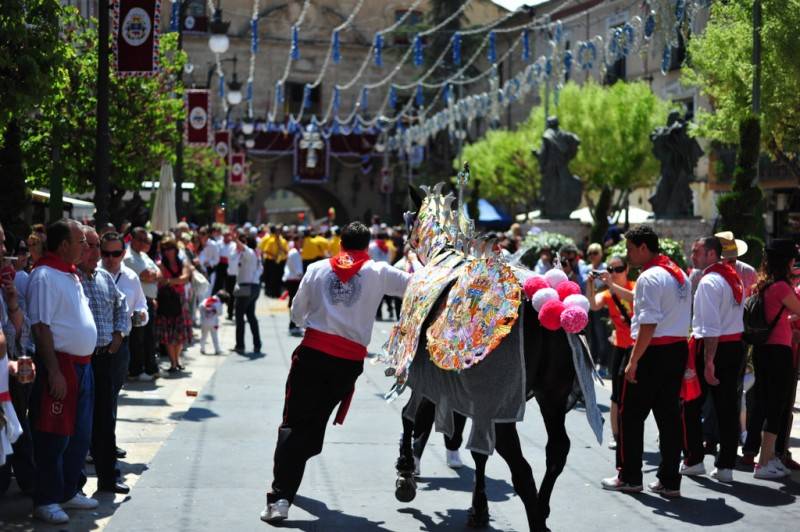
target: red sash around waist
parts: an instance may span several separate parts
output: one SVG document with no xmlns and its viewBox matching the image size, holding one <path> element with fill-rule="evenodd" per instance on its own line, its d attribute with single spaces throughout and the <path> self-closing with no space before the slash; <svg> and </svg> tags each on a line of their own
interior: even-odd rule
<svg viewBox="0 0 800 532">
<path fill-rule="evenodd" d="M 72 436 L 74 433 L 79 391 L 79 386 L 75 364 L 88 365 L 91 361 L 91 356 L 79 356 L 57 351 L 56 355 L 60 370 L 66 382 L 66 396 L 61 400 L 55 399 L 50 393 L 47 384 L 43 388 L 38 417 L 36 423 L 36 429 L 41 432 L 53 433 L 63 436 Z"/>
<path fill-rule="evenodd" d="M 9 401 L 11 401 L 11 396 L 9 392 L 7 391 L 3 392 L 0 392 L 0 402 Z"/>
<path fill-rule="evenodd" d="M 649 346 L 661 346 L 673 344 L 683 342 L 687 342 L 687 338 L 680 336 L 664 336 L 660 337 L 655 337 L 650 340 Z"/>
<path fill-rule="evenodd" d="M 337 358 L 341 358 L 354 361 L 363 361 L 367 354 L 367 348 L 361 344 L 335 334 L 328 333 L 311 328 L 307 328 L 301 345 L 311 348 Z"/>
</svg>

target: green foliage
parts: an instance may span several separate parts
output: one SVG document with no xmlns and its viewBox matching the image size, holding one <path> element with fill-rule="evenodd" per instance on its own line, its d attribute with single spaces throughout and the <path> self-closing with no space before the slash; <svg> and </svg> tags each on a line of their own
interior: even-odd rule
<svg viewBox="0 0 800 532">
<path fill-rule="evenodd" d="M 0 132 L 4 131 L 11 118 L 26 115 L 44 97 L 50 93 L 53 80 L 59 65 L 63 59 L 61 54 L 63 50 L 59 37 L 59 17 L 62 11 L 61 3 L 57 0 L 3 0 L 0 5 Z M 0 137 L 0 146 L 4 141 Z"/>
<path fill-rule="evenodd" d="M 526 250 L 520 258 L 521 263 L 530 269 L 533 269 L 539 257 L 540 250 L 545 247 L 550 249 L 554 254 L 564 246 L 568 244 L 575 245 L 575 241 L 571 238 L 559 233 L 541 232 L 534 235 L 528 235 L 523 242 L 521 247 Z"/>
<path fill-rule="evenodd" d="M 734 0 L 726 2 L 712 2 L 710 19 L 703 33 L 693 38 L 688 45 L 689 65 L 682 72 L 682 81 L 701 90 L 713 103 L 713 111 L 700 110 L 695 117 L 697 135 L 731 144 L 739 142 L 739 125 L 751 113 L 753 72 L 752 59 L 753 43 L 752 0 Z M 762 21 L 761 122 L 760 145 L 774 156 L 793 160 L 796 165 L 800 144 L 800 41 L 800 0 L 761 0 L 763 12 Z"/>
<path fill-rule="evenodd" d="M 186 146 L 184 154 L 184 173 L 186 180 L 194 182 L 195 186 L 192 194 L 194 220 L 207 223 L 212 221 L 215 206 L 218 205 L 223 191 L 226 174 L 226 168 L 220 161 L 214 150 L 210 147 L 196 147 Z"/>
<path fill-rule="evenodd" d="M 54 166 L 53 151 L 59 152 L 59 167 L 66 191 L 81 192 L 91 191 L 94 165 L 96 118 L 97 35 L 94 26 L 73 8 L 66 8 L 61 19 L 64 59 L 57 69 L 52 92 L 37 108 L 37 113 L 23 122 L 23 148 L 29 185 L 46 187 Z M 154 77 L 116 77 L 112 71 L 110 83 L 111 181 L 118 189 L 137 190 L 142 180 L 157 177 L 162 160 L 172 161 L 177 137 L 175 122 L 183 112 L 182 88 L 175 80 L 187 58 L 184 52 L 177 53 L 177 34 L 161 35 L 160 48 L 161 71 Z"/>
<path fill-rule="evenodd" d="M 593 212 L 596 222 L 595 232 L 602 236 L 607 228 L 607 218 L 612 202 L 612 191 L 624 191 L 653 183 L 659 171 L 658 163 L 653 155 L 649 135 L 656 127 L 664 124 L 670 104 L 659 99 L 645 83 L 618 83 L 610 87 L 589 82 L 580 86 L 570 82 L 560 90 L 556 111 L 561 129 L 577 134 L 582 141 L 577 155 L 570 165 L 571 171 L 582 179 L 587 196 L 591 201 L 599 192 L 602 201 L 598 201 Z M 536 197 L 541 179 L 538 162 L 530 150 L 540 148 L 545 121 L 543 106 L 537 106 L 531 112 L 530 118 L 515 131 L 491 131 L 485 138 L 466 147 L 462 157 L 473 166 L 473 178 L 480 180 L 483 197 L 513 206 L 528 206 Z"/>
<path fill-rule="evenodd" d="M 683 244 L 675 240 L 663 237 L 659 238 L 660 252 L 668 256 L 685 271 L 688 266 L 688 262 L 684 253 Z M 617 255 L 626 258 L 627 254 L 625 239 L 624 238 L 619 242 L 605 250 L 606 257 Z M 638 271 L 631 267 L 631 273 L 633 279 L 638 275 Z"/>
</svg>

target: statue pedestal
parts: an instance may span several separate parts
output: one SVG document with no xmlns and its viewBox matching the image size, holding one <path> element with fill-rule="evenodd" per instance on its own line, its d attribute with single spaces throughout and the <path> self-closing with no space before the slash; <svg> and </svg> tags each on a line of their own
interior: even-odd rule
<svg viewBox="0 0 800 532">
<path fill-rule="evenodd" d="M 527 234 L 531 229 L 535 230 L 538 228 L 541 232 L 558 233 L 573 239 L 578 247 L 580 248 L 584 240 L 590 235 L 591 225 L 574 219 L 549 220 L 545 219 L 535 219 L 525 222 L 522 226 L 523 232 Z"/>
</svg>

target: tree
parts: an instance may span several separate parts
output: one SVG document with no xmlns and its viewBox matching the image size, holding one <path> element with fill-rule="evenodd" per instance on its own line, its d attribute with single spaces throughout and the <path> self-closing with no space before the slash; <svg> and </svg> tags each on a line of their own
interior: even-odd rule
<svg viewBox="0 0 800 532">
<path fill-rule="evenodd" d="M 689 41 L 687 66 L 682 70 L 682 82 L 698 88 L 710 98 L 713 107 L 711 111 L 699 110 L 695 118 L 697 135 L 729 144 L 739 144 L 741 125 L 751 117 L 753 68 L 752 62 L 753 42 L 752 0 L 734 0 L 727 2 L 713 2 L 710 19 L 703 33 Z M 800 90 L 800 57 L 797 52 L 800 47 L 800 0 L 761 0 L 763 8 L 763 22 L 761 32 L 761 67 L 760 144 L 771 156 L 781 161 L 800 179 Z"/>
<path fill-rule="evenodd" d="M 194 218 L 197 222 L 213 223 L 214 208 L 219 204 L 226 177 L 226 167 L 220 162 L 219 157 L 211 147 L 191 147 L 186 147 L 184 163 L 184 169 L 186 178 L 194 182 L 195 187 L 192 191 L 193 212 Z"/>
<path fill-rule="evenodd" d="M 95 144 L 96 112 L 95 88 L 97 64 L 96 29 L 73 8 L 66 8 L 62 19 L 63 39 L 67 46 L 66 61 L 59 69 L 55 80 L 53 93 L 38 106 L 36 114 L 23 122 L 23 149 L 29 184 L 46 187 L 55 168 L 52 155 L 56 151 L 60 153 L 58 168 L 62 174 L 66 190 L 79 193 L 91 190 L 93 182 L 93 157 Z M 112 196 L 126 190 L 138 190 L 142 181 L 157 176 L 162 160 L 172 161 L 177 140 L 175 121 L 183 111 L 182 87 L 176 80 L 186 60 L 186 53 L 177 51 L 177 36 L 173 34 L 161 35 L 160 50 L 161 71 L 153 77 L 118 77 L 112 74 L 110 84 L 111 174 Z"/>
<path fill-rule="evenodd" d="M 645 83 L 618 83 L 610 87 L 590 82 L 580 86 L 570 82 L 561 89 L 556 110 L 561 129 L 577 134 L 582 141 L 577 155 L 570 165 L 573 173 L 581 177 L 587 202 L 593 207 L 594 224 L 592 234 L 592 241 L 600 241 L 608 227 L 608 217 L 617 192 L 616 203 L 621 203 L 631 189 L 652 184 L 658 172 L 658 163 L 653 155 L 649 135 L 655 127 L 664 123 L 670 105 L 657 97 Z M 480 179 L 484 198 L 505 201 L 512 197 L 516 205 L 526 205 L 534 200 L 540 178 L 538 164 L 530 153 L 532 149 L 539 149 L 544 128 L 544 107 L 536 106 L 528 119 L 516 132 L 501 131 L 491 132 L 482 140 L 467 147 L 463 155 L 473 167 L 473 179 Z"/>
</svg>

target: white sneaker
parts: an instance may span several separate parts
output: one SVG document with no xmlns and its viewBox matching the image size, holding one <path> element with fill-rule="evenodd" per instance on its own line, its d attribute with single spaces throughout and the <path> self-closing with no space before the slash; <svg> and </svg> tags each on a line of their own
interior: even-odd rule
<svg viewBox="0 0 800 532">
<path fill-rule="evenodd" d="M 608 446 L 608 448 L 611 450 L 616 450 L 617 446 L 617 441 L 613 438 L 609 441 Z"/>
<path fill-rule="evenodd" d="M 681 496 L 679 489 L 671 489 L 664 487 L 660 480 L 657 480 L 648 484 L 648 489 L 652 492 L 667 498 L 677 498 Z"/>
<path fill-rule="evenodd" d="M 715 479 L 720 482 L 729 483 L 733 482 L 733 470 L 724 468 L 722 469 L 716 468 L 710 473 L 710 477 Z"/>
<path fill-rule="evenodd" d="M 753 477 L 759 479 L 778 479 L 786 477 L 788 475 L 782 469 L 778 468 L 773 459 L 764 465 L 756 465 L 755 467 Z"/>
<path fill-rule="evenodd" d="M 288 518 L 288 514 L 290 503 L 285 499 L 281 499 L 273 503 L 268 503 L 260 515 L 260 520 L 271 523 L 282 521 Z"/>
<path fill-rule="evenodd" d="M 706 474 L 706 470 L 703 462 L 691 466 L 687 466 L 683 461 L 680 466 L 679 474 L 686 476 L 698 476 Z"/>
<path fill-rule="evenodd" d="M 414 457 L 414 475 L 415 477 L 419 477 L 421 475 L 420 470 L 420 465 L 421 461 L 419 457 L 415 456 Z"/>
<path fill-rule="evenodd" d="M 99 504 L 96 499 L 90 498 L 79 492 L 78 491 L 73 498 L 61 504 L 62 509 L 85 509 L 85 510 L 97 508 Z"/>
<path fill-rule="evenodd" d="M 446 455 L 447 463 L 448 467 L 454 469 L 458 469 L 463 467 L 463 463 L 460 456 L 459 449 L 451 451 L 452 450 L 447 450 Z"/>
<path fill-rule="evenodd" d="M 632 493 L 641 492 L 643 488 L 642 484 L 637 485 L 633 485 L 622 481 L 618 476 L 602 479 L 601 484 L 602 488 L 606 490 Z"/>
<path fill-rule="evenodd" d="M 69 522 L 69 517 L 58 504 L 50 504 L 48 505 L 35 506 L 33 513 L 34 517 L 50 524 L 64 524 Z"/>
<path fill-rule="evenodd" d="M 769 462 L 773 463 L 776 468 L 782 471 L 788 476 L 792 473 L 791 472 L 785 465 L 782 461 L 782 460 L 777 457 L 775 457 Z"/>
<path fill-rule="evenodd" d="M 142 373 L 138 375 L 137 379 L 142 382 L 150 382 L 154 380 L 154 376 L 148 374 L 144 372 L 142 372 Z"/>
</svg>

